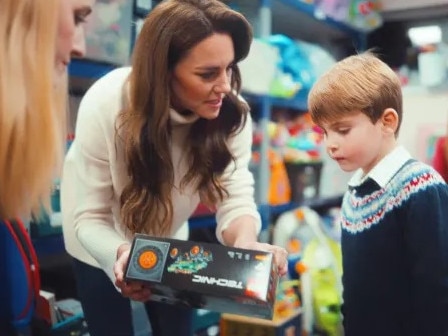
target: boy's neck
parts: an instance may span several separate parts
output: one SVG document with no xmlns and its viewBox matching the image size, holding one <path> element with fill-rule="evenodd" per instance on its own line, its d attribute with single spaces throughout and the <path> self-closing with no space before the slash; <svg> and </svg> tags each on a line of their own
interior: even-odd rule
<svg viewBox="0 0 448 336">
<path fill-rule="evenodd" d="M 373 169 L 389 154 L 398 146 L 398 142 L 396 138 L 394 137 L 386 141 L 385 141 L 377 157 L 377 160 L 375 164 L 367 171 L 363 168 L 362 167 L 363 174 L 363 178 Z"/>
</svg>

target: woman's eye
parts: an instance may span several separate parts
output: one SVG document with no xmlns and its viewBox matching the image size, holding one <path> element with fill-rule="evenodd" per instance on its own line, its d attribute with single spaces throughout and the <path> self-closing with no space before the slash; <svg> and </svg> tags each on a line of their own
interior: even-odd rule
<svg viewBox="0 0 448 336">
<path fill-rule="evenodd" d="M 213 72 L 209 72 L 207 73 L 203 73 L 199 74 L 200 77 L 206 80 L 212 79 L 215 75 L 215 73 Z"/>
<path fill-rule="evenodd" d="M 75 25 L 78 26 L 82 24 L 87 22 L 87 20 L 91 13 L 92 9 L 90 6 L 81 6 L 73 9 L 73 17 Z"/>
<path fill-rule="evenodd" d="M 350 129 L 349 128 L 345 128 L 343 129 L 339 129 L 337 132 L 342 135 L 345 135 L 349 133 Z"/>
<path fill-rule="evenodd" d="M 76 25 L 79 25 L 86 22 L 86 17 L 84 15 L 76 14 L 75 13 L 74 20 Z"/>
</svg>

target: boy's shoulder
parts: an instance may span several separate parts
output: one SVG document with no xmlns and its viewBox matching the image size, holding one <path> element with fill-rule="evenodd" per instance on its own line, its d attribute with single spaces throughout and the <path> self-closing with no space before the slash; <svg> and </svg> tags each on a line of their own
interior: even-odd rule
<svg viewBox="0 0 448 336">
<path fill-rule="evenodd" d="M 407 162 L 394 176 L 389 183 L 389 189 L 393 195 L 402 194 L 408 197 L 414 194 L 429 190 L 436 188 L 443 188 L 448 190 L 448 186 L 438 172 L 436 171 L 430 166 L 420 161 L 412 159 Z"/>
</svg>

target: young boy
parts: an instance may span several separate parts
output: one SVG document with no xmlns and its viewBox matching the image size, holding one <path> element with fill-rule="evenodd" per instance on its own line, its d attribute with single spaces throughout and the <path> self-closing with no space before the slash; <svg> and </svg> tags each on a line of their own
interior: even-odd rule
<svg viewBox="0 0 448 336">
<path fill-rule="evenodd" d="M 343 60 L 321 77 L 311 90 L 309 97 L 309 107 L 313 120 L 324 130 L 327 153 L 337 162 L 343 171 L 355 171 L 343 200 L 341 221 L 342 235 L 344 302 L 343 309 L 345 336 L 435 336 L 448 335 L 448 187 L 438 173 L 428 166 L 413 159 L 405 149 L 396 143 L 402 119 L 402 93 L 399 79 L 390 68 L 371 53 L 363 53 Z"/>
</svg>

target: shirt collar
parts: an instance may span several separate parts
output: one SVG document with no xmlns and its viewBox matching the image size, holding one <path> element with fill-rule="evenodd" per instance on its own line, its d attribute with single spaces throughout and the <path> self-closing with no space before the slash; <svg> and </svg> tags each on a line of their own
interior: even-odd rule
<svg viewBox="0 0 448 336">
<path fill-rule="evenodd" d="M 351 187 L 355 187 L 361 185 L 365 180 L 369 178 L 373 180 L 382 188 L 386 186 L 386 185 L 398 171 L 411 157 L 408 151 L 402 146 L 398 146 L 394 149 L 382 159 L 376 165 L 367 175 L 363 176 L 363 172 L 361 168 L 354 173 L 348 184 Z"/>
</svg>

